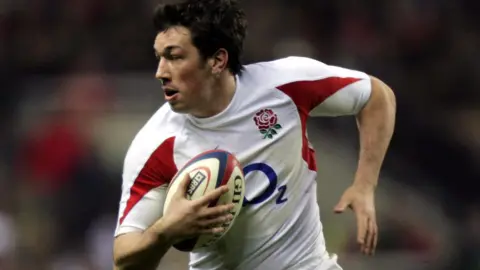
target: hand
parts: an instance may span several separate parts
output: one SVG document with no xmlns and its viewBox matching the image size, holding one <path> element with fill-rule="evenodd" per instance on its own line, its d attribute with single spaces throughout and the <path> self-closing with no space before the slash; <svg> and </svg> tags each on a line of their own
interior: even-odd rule
<svg viewBox="0 0 480 270">
<path fill-rule="evenodd" d="M 217 200 L 222 195 L 228 191 L 228 187 L 222 186 L 208 193 L 196 200 L 187 200 L 186 193 L 191 180 L 188 174 L 180 183 L 180 187 L 172 197 L 169 208 L 165 210 L 164 216 L 162 218 L 162 222 L 171 239 L 174 243 L 203 234 L 215 234 L 223 232 L 226 228 L 222 227 L 224 223 L 232 220 L 233 216 L 229 213 L 235 204 L 219 205 L 213 207 L 209 207 L 210 202 Z"/>
<path fill-rule="evenodd" d="M 367 255 L 373 255 L 377 244 L 378 236 L 378 229 L 376 221 L 376 217 L 374 201 L 374 190 L 352 185 L 344 192 L 339 202 L 334 209 L 334 213 L 343 213 L 347 207 L 353 210 L 355 213 L 357 221 L 357 241 L 360 246 L 360 251 Z"/>
</svg>

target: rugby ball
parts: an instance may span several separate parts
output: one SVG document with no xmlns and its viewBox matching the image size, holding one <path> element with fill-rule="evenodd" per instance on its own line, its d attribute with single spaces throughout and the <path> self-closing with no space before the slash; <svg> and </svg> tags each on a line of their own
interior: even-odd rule
<svg viewBox="0 0 480 270">
<path fill-rule="evenodd" d="M 220 150 L 211 150 L 200 154 L 189 161 L 179 170 L 172 180 L 169 186 L 164 206 L 164 211 L 169 207 L 172 197 L 176 192 L 180 186 L 181 181 L 189 174 L 191 181 L 186 193 L 186 199 L 193 200 L 200 198 L 205 194 L 221 186 L 225 185 L 229 187 L 229 191 L 221 196 L 217 201 L 211 202 L 209 207 L 224 204 L 234 203 L 234 207 L 231 211 L 233 218 L 230 222 L 223 224 L 225 230 L 220 234 L 201 235 L 195 238 L 185 240 L 179 243 L 173 245 L 176 249 L 186 252 L 201 248 L 207 247 L 218 241 L 231 227 L 239 213 L 242 207 L 245 190 L 244 176 L 242 168 L 239 162 L 234 155 L 226 151 Z"/>
</svg>

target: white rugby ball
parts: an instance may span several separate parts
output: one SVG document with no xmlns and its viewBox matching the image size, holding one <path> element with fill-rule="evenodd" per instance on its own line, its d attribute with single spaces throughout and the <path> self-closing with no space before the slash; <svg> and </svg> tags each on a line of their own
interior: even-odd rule
<svg viewBox="0 0 480 270">
<path fill-rule="evenodd" d="M 163 211 L 169 207 L 173 195 L 177 191 L 182 180 L 183 180 L 188 173 L 191 179 L 185 198 L 192 200 L 200 198 L 205 194 L 221 186 L 226 185 L 229 187 L 229 191 L 221 196 L 216 202 L 212 202 L 210 206 L 234 203 L 235 205 L 231 212 L 233 216 L 233 220 L 222 225 L 225 229 L 222 233 L 211 235 L 203 235 L 174 244 L 175 248 L 181 251 L 192 251 L 196 249 L 207 247 L 219 240 L 228 232 L 242 208 L 245 190 L 244 174 L 241 165 L 234 155 L 226 151 L 220 150 L 213 150 L 204 152 L 193 158 L 182 168 L 178 172 L 172 180 L 168 189 Z"/>
</svg>

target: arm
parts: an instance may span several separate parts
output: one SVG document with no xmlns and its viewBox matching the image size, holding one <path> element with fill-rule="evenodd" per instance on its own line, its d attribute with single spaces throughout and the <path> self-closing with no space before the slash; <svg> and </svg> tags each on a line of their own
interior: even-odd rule
<svg viewBox="0 0 480 270">
<path fill-rule="evenodd" d="M 353 115 L 357 117 L 360 136 L 360 157 L 355 184 L 363 186 L 376 186 L 378 175 L 394 129 L 396 105 L 394 93 L 388 86 L 378 79 L 359 71 L 328 65 L 312 59 L 297 57 L 290 57 L 277 62 L 283 78 L 288 78 L 289 83 L 277 87 L 293 99 L 300 112 L 307 113 L 311 116 L 326 116 L 331 117 Z"/>
<path fill-rule="evenodd" d="M 162 258 L 173 244 L 172 238 L 168 233 L 160 218 L 156 223 L 146 230 L 142 232 L 133 232 L 121 235 L 116 238 L 114 242 L 114 260 L 115 270 L 126 269 L 143 269 L 147 270 L 156 268 Z"/>
<path fill-rule="evenodd" d="M 381 81 L 362 72 L 335 66 L 328 65 L 312 59 L 295 57 L 290 57 L 277 62 L 278 70 L 282 71 L 282 77 L 289 82 L 277 88 L 292 98 L 301 114 L 313 116 L 326 116 L 331 117 L 353 115 L 357 116 L 360 138 L 360 154 L 358 167 L 353 184 L 347 189 L 334 209 L 335 213 L 342 213 L 349 207 L 354 211 L 357 219 L 358 239 L 362 251 L 367 254 L 373 254 L 376 245 L 378 230 L 377 226 L 374 199 L 374 188 L 377 183 L 381 166 L 393 132 L 396 106 L 393 92 Z"/>
<path fill-rule="evenodd" d="M 125 162 L 123 176 L 122 193 L 119 210 L 119 218 L 115 234 L 114 247 L 114 259 L 115 269 L 131 269 L 152 270 L 156 268 L 161 259 L 172 245 L 184 239 L 204 234 L 215 234 L 225 230 L 221 225 L 232 218 L 228 212 L 234 205 L 221 205 L 213 207 L 208 207 L 209 203 L 228 191 L 225 186 L 217 189 L 195 201 L 187 200 L 185 196 L 190 180 L 187 173 L 181 185 L 173 196 L 169 205 L 168 209 L 163 209 L 167 193 L 167 188 L 177 171 L 173 158 L 173 149 L 174 139 L 170 138 L 161 143 L 150 155 L 144 151 L 145 147 L 138 147 L 134 143 L 127 154 Z"/>
<path fill-rule="evenodd" d="M 364 108 L 357 114 L 357 118 L 360 140 L 360 150 L 358 168 L 355 176 L 354 185 L 364 188 L 373 189 L 376 187 L 381 167 L 394 130 L 396 106 L 396 101 L 393 91 L 384 83 L 375 77 L 371 77 L 371 84 L 372 86 L 370 98 Z"/>
<path fill-rule="evenodd" d="M 392 90 L 385 84 L 376 78 L 370 76 L 371 86 L 370 97 L 360 111 L 356 114 L 359 132 L 360 142 L 360 150 L 358 166 L 353 185 L 346 190 L 334 210 L 337 213 L 341 213 L 349 206 L 355 213 L 357 221 L 357 241 L 363 253 L 373 255 L 377 244 L 378 232 L 374 199 L 374 191 L 377 184 L 381 167 L 394 130 L 396 104 L 395 97 Z"/>
<path fill-rule="evenodd" d="M 179 189 L 173 194 L 170 205 L 165 211 L 165 215 L 147 229 L 141 232 L 130 232 L 117 237 L 114 244 L 114 261 L 116 270 L 125 269 L 132 269 L 151 270 L 156 269 L 161 259 L 172 245 L 180 241 L 197 236 L 201 234 L 218 234 L 225 230 L 223 224 L 232 220 L 233 216 L 228 212 L 235 206 L 232 204 L 209 207 L 209 204 L 213 201 L 217 201 L 220 196 L 228 192 L 228 186 L 222 186 L 210 192 L 199 199 L 191 201 L 185 197 L 190 181 L 189 175 L 187 174 L 180 185 Z"/>
<path fill-rule="evenodd" d="M 163 219 L 163 207 L 166 196 L 168 184 L 176 173 L 177 169 L 173 160 L 173 147 L 174 139 L 170 138 L 164 141 L 150 153 L 146 152 L 144 145 L 135 140 L 126 155 L 123 171 L 123 179 L 117 227 L 115 232 L 114 249 L 114 262 L 116 269 L 155 269 L 158 263 L 171 246 L 171 237 L 165 230 Z"/>
<path fill-rule="evenodd" d="M 166 186 L 158 176 L 152 178 L 155 174 L 147 169 L 143 169 L 135 179 L 130 188 L 128 175 L 124 174 L 124 181 L 121 202 L 119 220 L 115 235 L 114 246 L 114 261 L 115 269 L 144 269 L 146 270 L 155 269 L 161 259 L 172 245 L 173 237 L 168 230 L 168 225 L 166 225 L 162 216 L 164 203 L 166 195 Z M 145 168 L 149 168 L 148 164 Z"/>
</svg>

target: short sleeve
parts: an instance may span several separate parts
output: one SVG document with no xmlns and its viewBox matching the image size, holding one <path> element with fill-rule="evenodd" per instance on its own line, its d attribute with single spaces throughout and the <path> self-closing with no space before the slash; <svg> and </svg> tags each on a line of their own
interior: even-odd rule
<svg viewBox="0 0 480 270">
<path fill-rule="evenodd" d="M 174 136 L 162 142 L 151 154 L 143 154 L 144 151 L 129 151 L 125 160 L 123 175 L 122 189 L 117 226 L 115 236 L 134 231 L 143 231 L 149 227 L 163 215 L 163 206 L 165 201 L 167 188 L 169 183 L 177 171 L 173 158 Z"/>
<path fill-rule="evenodd" d="M 359 71 L 328 65 L 313 59 L 302 57 L 289 57 L 278 63 L 281 67 L 281 71 L 285 73 L 289 77 L 289 81 L 277 87 L 280 90 L 292 98 L 298 107 L 306 113 L 312 116 L 331 116 L 354 115 L 358 113 L 365 105 L 369 100 L 371 92 L 371 79 L 367 74 Z"/>
</svg>

